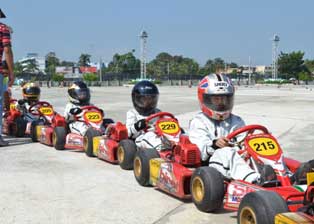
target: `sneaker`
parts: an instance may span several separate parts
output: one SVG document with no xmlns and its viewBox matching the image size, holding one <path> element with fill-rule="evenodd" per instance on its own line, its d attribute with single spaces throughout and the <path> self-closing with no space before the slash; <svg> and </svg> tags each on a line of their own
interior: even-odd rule
<svg viewBox="0 0 314 224">
<path fill-rule="evenodd" d="M 10 144 L 8 142 L 4 140 L 2 136 L 0 134 L 0 147 L 4 146 L 8 146 Z"/>
<path fill-rule="evenodd" d="M 273 168 L 269 165 L 265 165 L 261 168 L 260 173 L 260 178 L 258 179 L 254 182 L 253 183 L 258 185 L 261 186 L 265 187 L 269 186 L 270 187 L 276 185 L 277 185 L 278 181 L 277 180 L 277 176 Z"/>
<path fill-rule="evenodd" d="M 309 172 L 314 172 L 314 160 L 312 160 L 301 164 L 295 173 L 291 176 L 290 181 L 291 179 L 292 184 L 306 184 L 307 180 L 306 174 Z"/>
</svg>

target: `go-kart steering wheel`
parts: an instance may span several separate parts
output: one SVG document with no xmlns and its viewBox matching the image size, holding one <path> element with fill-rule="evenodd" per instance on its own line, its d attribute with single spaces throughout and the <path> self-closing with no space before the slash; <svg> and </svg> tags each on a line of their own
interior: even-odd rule
<svg viewBox="0 0 314 224">
<path fill-rule="evenodd" d="M 247 132 L 247 134 L 242 140 L 237 142 L 233 142 L 233 144 L 237 145 L 241 145 L 242 141 L 244 140 L 246 136 L 253 134 L 256 130 L 260 130 L 261 131 L 265 134 L 269 133 L 268 129 L 265 127 L 261 125 L 257 125 L 253 124 L 254 125 L 248 125 L 240 128 L 234 131 L 225 137 L 230 140 L 243 133 Z"/>
<path fill-rule="evenodd" d="M 144 120 L 146 120 L 146 124 L 148 124 L 155 118 L 159 118 L 168 117 L 176 119 L 174 115 L 168 112 L 159 112 L 154 114 L 153 114 L 149 116 Z M 146 132 L 149 128 L 150 127 L 147 127 L 143 130 Z"/>
<path fill-rule="evenodd" d="M 37 116 L 42 114 L 37 110 L 39 109 L 34 109 L 35 105 L 36 106 L 51 107 L 51 104 L 45 101 L 39 101 L 29 107 L 28 111 L 30 112 L 28 113 L 32 113 L 30 114 Z"/>
<path fill-rule="evenodd" d="M 88 111 L 95 110 L 101 113 L 102 115 L 103 116 L 104 116 L 103 111 L 102 109 L 101 111 L 101 109 L 97 107 L 92 105 L 87 105 L 89 106 L 82 106 L 80 109 L 83 111 Z M 74 116 L 75 120 L 84 122 L 84 120 L 82 120 L 81 116 L 75 115 Z"/>
</svg>

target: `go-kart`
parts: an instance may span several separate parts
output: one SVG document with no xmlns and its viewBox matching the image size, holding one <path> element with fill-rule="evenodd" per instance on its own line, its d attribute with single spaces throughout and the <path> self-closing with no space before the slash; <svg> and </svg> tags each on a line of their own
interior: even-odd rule
<svg viewBox="0 0 314 224">
<path fill-rule="evenodd" d="M 84 136 L 90 136 L 88 135 L 97 136 L 101 136 L 105 130 L 103 116 L 104 118 L 103 112 L 101 109 L 95 106 L 90 105 L 88 106 L 84 106 L 80 108 L 83 111 L 79 114 L 74 115 L 74 122 L 83 122 L 88 128 Z M 52 144 L 57 150 L 70 149 L 84 150 L 84 145 L 83 141 L 84 137 L 81 134 L 69 132 L 69 128 L 62 126 L 57 126 L 53 128 L 52 139 Z"/>
<path fill-rule="evenodd" d="M 238 152 L 256 172 L 260 173 L 263 167 L 270 166 L 276 172 L 276 179 L 265 182 L 259 185 L 246 182 L 242 180 L 235 180 L 224 177 L 214 167 L 201 167 L 196 169 L 192 176 L 190 186 L 193 202 L 199 210 L 206 212 L 213 212 L 219 210 L 223 204 L 225 209 L 234 210 L 239 210 L 238 217 L 238 223 L 273 223 L 276 214 L 289 211 L 295 211 L 302 206 L 304 191 L 307 187 L 306 180 L 297 178 L 293 185 L 290 179 L 292 174 L 296 172 L 301 163 L 295 160 L 283 157 L 283 152 L 277 141 L 268 131 L 264 126 L 258 125 L 248 125 L 237 130 L 229 134 L 227 138 L 231 140 L 240 135 L 246 134 L 242 141 L 233 143 L 242 147 Z M 255 192 L 255 194 L 248 194 L 251 192 Z"/>
<path fill-rule="evenodd" d="M 35 126 L 33 125 L 40 124 L 45 124 L 50 123 L 55 116 L 56 116 L 56 112 L 54 112 L 53 108 L 48 102 L 44 101 L 39 101 L 30 106 L 28 110 L 26 108 L 24 112 L 22 112 L 16 108 L 18 103 L 17 100 L 12 99 L 14 100 L 10 100 L 10 111 L 5 115 L 4 124 L 4 133 L 18 137 L 22 137 L 26 135 L 30 136 L 34 142 L 36 141 L 35 132 Z"/>
<path fill-rule="evenodd" d="M 47 102 L 38 102 L 30 107 L 29 110 L 31 114 L 39 118 L 39 119 L 34 121 L 31 123 L 31 127 L 30 134 L 33 142 L 37 142 L 38 141 L 41 143 L 52 146 L 52 135 L 54 128 L 59 127 L 66 127 L 66 122 L 63 116 L 54 111 L 52 105 Z M 34 108 L 38 108 L 39 109 L 34 109 Z"/>
<path fill-rule="evenodd" d="M 26 125 L 27 127 L 27 123 L 24 118 L 23 120 L 22 114 L 16 107 L 17 103 L 17 100 L 15 99 L 10 99 L 10 107 L 9 111 L 6 111 L 3 118 L 3 123 L 2 132 L 5 134 L 17 137 L 22 137 L 25 135 Z"/>
<path fill-rule="evenodd" d="M 278 224 L 276 223 L 299 224 L 299 223 L 306 224 L 313 224 L 314 222 L 314 185 L 312 181 L 314 181 L 314 180 L 308 180 L 308 182 L 312 182 L 312 184 L 308 187 L 306 192 L 305 193 L 304 201 L 303 202 L 304 206 L 298 209 L 297 212 L 290 212 L 277 214 L 275 217 L 275 223 Z M 312 178 L 311 177 L 309 173 L 308 175 L 308 179 Z"/>
<path fill-rule="evenodd" d="M 104 135 L 101 136 L 97 133 L 92 131 L 88 131 L 84 137 L 84 150 L 87 156 L 91 157 L 95 156 L 101 159 L 114 164 L 118 164 L 124 169 L 131 169 L 127 158 L 131 157 L 132 151 L 134 155 L 136 148 L 134 141 L 128 138 L 128 134 L 126 126 L 120 122 L 113 123 L 113 122 L 109 121 L 105 131 Z M 133 167 L 133 159 L 131 158 L 131 163 Z"/>
<path fill-rule="evenodd" d="M 122 169 L 128 170 L 133 169 L 133 163 L 135 155 L 137 151 L 137 147 L 133 139 L 128 139 L 128 134 L 126 126 L 120 122 L 108 124 L 104 136 L 96 136 L 91 133 L 87 133 L 84 138 L 84 149 L 86 153 L 89 157 L 95 156 L 101 159 L 114 164 L 119 164 Z M 151 117 L 146 118 L 146 123 L 149 123 L 156 118 L 165 116 L 170 113 L 160 112 L 149 116 Z M 145 132 L 149 131 L 148 127 L 143 131 Z"/>
<path fill-rule="evenodd" d="M 154 131 L 156 135 L 161 137 L 162 143 L 162 148 L 159 150 L 153 148 L 147 149 L 141 149 L 137 151 L 134 160 L 134 175 L 138 183 L 143 186 L 151 185 L 176 197 L 183 199 L 190 198 L 190 185 L 189 185 L 193 170 L 201 165 L 200 152 L 196 145 L 191 143 L 187 135 L 183 134 L 176 118 L 170 113 L 162 112 L 150 116 L 147 118 L 147 122 L 153 121 L 153 129 L 150 131 Z"/>
</svg>

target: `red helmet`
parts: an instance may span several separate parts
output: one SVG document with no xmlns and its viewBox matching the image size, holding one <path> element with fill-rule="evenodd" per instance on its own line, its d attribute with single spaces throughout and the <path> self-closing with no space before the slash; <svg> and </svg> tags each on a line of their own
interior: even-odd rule
<svg viewBox="0 0 314 224">
<path fill-rule="evenodd" d="M 199 102 L 202 112 L 212 119 L 219 120 L 223 120 L 227 119 L 230 115 L 233 107 L 234 91 L 234 87 L 230 79 L 226 75 L 222 74 L 211 74 L 204 77 L 200 82 L 198 86 L 198 96 Z"/>
</svg>

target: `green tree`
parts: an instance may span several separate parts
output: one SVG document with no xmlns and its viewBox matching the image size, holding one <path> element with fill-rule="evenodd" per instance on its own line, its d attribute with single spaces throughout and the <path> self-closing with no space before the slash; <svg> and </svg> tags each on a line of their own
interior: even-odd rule
<svg viewBox="0 0 314 224">
<path fill-rule="evenodd" d="M 35 59 L 29 59 L 23 62 L 23 64 L 25 64 L 24 70 L 23 71 L 27 73 L 35 74 L 39 72 L 38 64 L 37 63 Z"/>
<path fill-rule="evenodd" d="M 79 58 L 79 63 L 78 61 L 79 66 L 88 67 L 89 67 L 89 66 L 91 55 L 87 54 L 81 54 Z"/>
<path fill-rule="evenodd" d="M 310 73 L 306 71 L 301 71 L 303 72 L 298 73 L 298 79 L 304 81 L 305 81 L 305 82 L 307 85 L 309 81 L 313 80 Z"/>
<path fill-rule="evenodd" d="M 22 75 L 23 73 L 24 68 L 22 64 L 19 62 L 15 62 L 14 65 L 14 74 L 18 77 Z"/>
<path fill-rule="evenodd" d="M 56 73 L 56 67 L 60 64 L 59 60 L 56 56 L 54 52 L 51 52 L 47 54 L 45 58 L 46 58 L 45 62 L 46 66 L 45 72 L 49 75 L 52 75 Z"/>
<path fill-rule="evenodd" d="M 60 64 L 60 66 L 68 67 L 72 67 L 76 64 L 74 62 L 66 61 L 62 61 Z"/>
<path fill-rule="evenodd" d="M 165 52 L 161 52 L 163 53 L 158 54 L 155 59 L 148 63 L 147 68 L 148 73 L 153 75 L 153 78 L 159 79 L 166 78 L 171 78 L 168 76 L 175 75 L 179 76 L 182 75 L 194 75 L 198 73 L 199 71 L 199 66 L 197 62 L 190 58 L 186 58 L 182 56 L 172 56 Z"/>
<path fill-rule="evenodd" d="M 305 63 L 304 63 L 308 70 L 312 73 L 314 73 L 314 60 L 305 60 Z"/>
<path fill-rule="evenodd" d="M 303 58 L 304 54 L 304 52 L 299 51 L 297 52 L 285 53 L 281 52 L 278 58 L 278 61 L 279 73 L 284 74 L 287 79 L 291 78 L 295 78 L 297 79 L 299 78 L 298 75 L 300 72 L 306 71 L 306 67 L 305 67 Z"/>
<path fill-rule="evenodd" d="M 62 74 L 56 73 L 58 74 L 53 74 L 52 76 L 52 80 L 58 82 L 60 82 L 64 80 L 64 75 Z"/>
<path fill-rule="evenodd" d="M 97 74 L 91 73 L 86 73 L 83 75 L 83 79 L 86 81 L 97 81 L 99 79 Z"/>
<path fill-rule="evenodd" d="M 136 58 L 133 54 L 134 51 L 121 55 L 117 54 L 114 55 L 112 60 L 109 64 L 107 70 L 106 68 L 106 72 L 117 73 L 135 74 L 139 74 L 140 72 L 140 60 Z"/>
</svg>

